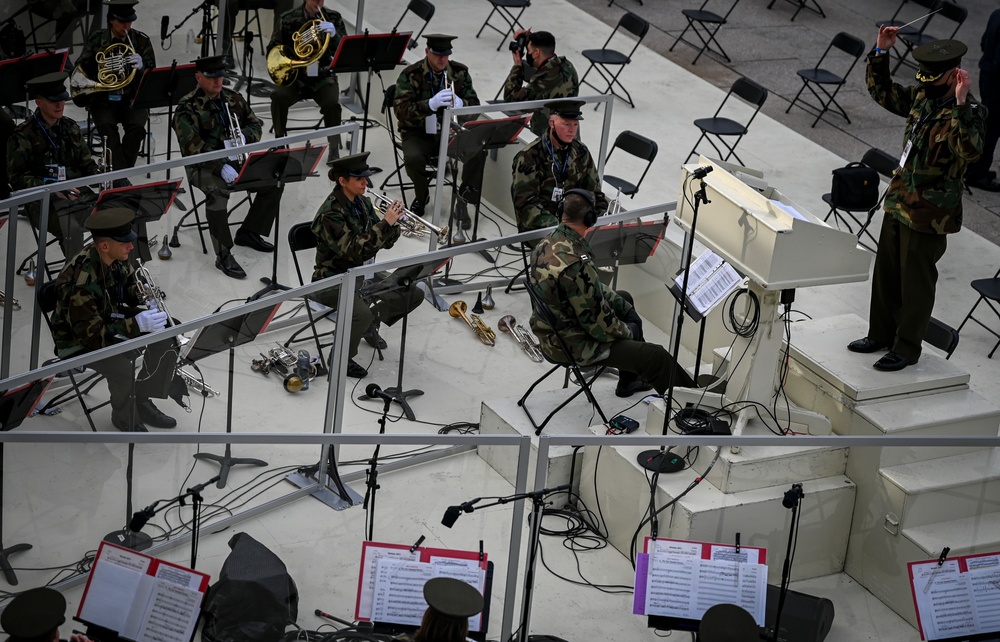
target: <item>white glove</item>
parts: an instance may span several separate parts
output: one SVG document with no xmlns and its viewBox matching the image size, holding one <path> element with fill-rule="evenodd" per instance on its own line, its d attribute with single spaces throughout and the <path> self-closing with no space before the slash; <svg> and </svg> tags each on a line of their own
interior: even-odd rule
<svg viewBox="0 0 1000 642">
<path fill-rule="evenodd" d="M 445 88 L 429 99 L 429 106 L 432 111 L 436 111 L 443 107 L 452 107 L 454 97 L 451 88 Z"/>
<path fill-rule="evenodd" d="M 130 55 L 129 60 L 130 64 L 133 69 L 139 70 L 143 69 L 144 63 L 141 55 L 137 53 Z"/>
<path fill-rule="evenodd" d="M 336 26 L 331 22 L 320 22 L 318 26 L 320 30 L 324 31 L 332 37 L 336 35 Z"/>
<path fill-rule="evenodd" d="M 232 166 L 226 164 L 221 167 L 221 176 L 225 182 L 229 183 L 233 183 L 237 178 L 239 174 Z"/>
<path fill-rule="evenodd" d="M 159 309 L 157 303 L 153 300 L 148 300 L 144 302 L 146 306 L 149 310 L 158 311 Z"/>
<path fill-rule="evenodd" d="M 163 330 L 166 326 L 168 316 L 167 313 L 154 310 L 146 310 L 138 314 L 135 319 L 141 331 L 147 333 Z"/>
<path fill-rule="evenodd" d="M 461 97 L 457 95 L 458 94 L 454 95 L 454 103 L 453 107 L 456 108 L 460 108 L 464 106 L 464 102 L 461 98 Z"/>
</svg>

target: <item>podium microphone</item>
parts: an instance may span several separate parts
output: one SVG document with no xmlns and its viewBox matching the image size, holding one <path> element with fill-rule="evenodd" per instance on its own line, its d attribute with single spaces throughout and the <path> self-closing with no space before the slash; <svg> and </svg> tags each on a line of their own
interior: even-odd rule
<svg viewBox="0 0 1000 642">
<path fill-rule="evenodd" d="M 701 179 L 705 178 L 707 174 L 713 171 L 714 167 L 712 165 L 700 167 L 694 170 L 693 175 L 694 179 Z"/>
<path fill-rule="evenodd" d="M 161 19 L 160 31 L 161 39 L 161 45 L 167 39 L 167 35 L 169 27 L 169 16 L 162 16 Z"/>
</svg>

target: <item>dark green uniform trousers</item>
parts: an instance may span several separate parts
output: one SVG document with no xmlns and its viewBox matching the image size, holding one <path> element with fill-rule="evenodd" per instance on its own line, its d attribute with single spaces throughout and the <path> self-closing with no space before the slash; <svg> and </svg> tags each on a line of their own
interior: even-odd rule
<svg viewBox="0 0 1000 642">
<path fill-rule="evenodd" d="M 218 254 L 222 248 L 231 249 L 234 244 L 228 220 L 228 201 L 232 192 L 226 182 L 219 176 L 206 169 L 187 167 L 189 182 L 200 189 L 206 196 L 206 217 L 215 253 Z M 283 188 L 270 187 L 254 190 L 255 197 L 241 228 L 267 238 L 271 233 L 272 226 L 279 210 Z"/>
<path fill-rule="evenodd" d="M 146 348 L 142 368 L 136 377 L 134 364 L 127 353 L 107 358 L 89 365 L 89 367 L 104 376 L 107 382 L 110 395 L 110 402 L 115 413 L 125 418 L 129 418 L 130 402 L 133 391 L 133 378 L 135 401 L 144 401 L 150 398 L 165 399 L 174 374 L 178 357 L 175 339 L 170 339 L 152 344 Z"/>
<path fill-rule="evenodd" d="M 333 127 L 341 124 L 342 116 L 342 108 L 339 101 L 339 86 L 335 76 L 318 83 L 313 77 L 305 81 L 297 81 L 289 85 L 277 87 L 271 94 L 271 113 L 275 137 L 286 136 L 288 115 L 291 106 L 304 99 L 313 98 L 321 110 L 325 127 Z M 328 140 L 329 147 L 328 158 L 339 158 L 339 136 L 330 136 Z M 305 77 L 305 70 L 300 70 L 299 74 Z"/>
<path fill-rule="evenodd" d="M 414 185 L 414 196 L 426 205 L 428 201 L 430 178 L 427 168 L 428 162 L 438 157 L 440 140 L 438 136 L 434 135 L 408 133 L 403 136 L 402 148 L 406 173 Z M 486 156 L 485 152 L 473 156 L 462 165 L 461 187 L 467 186 L 477 191 L 481 190 Z"/>
</svg>

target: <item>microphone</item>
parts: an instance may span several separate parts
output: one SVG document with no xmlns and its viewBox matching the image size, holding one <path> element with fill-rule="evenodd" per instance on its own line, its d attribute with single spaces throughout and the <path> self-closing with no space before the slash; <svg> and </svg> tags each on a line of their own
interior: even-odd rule
<svg viewBox="0 0 1000 642">
<path fill-rule="evenodd" d="M 167 35 L 169 26 L 169 17 L 165 15 L 161 17 L 160 33 L 161 37 L 161 43 L 167 39 Z"/>
<path fill-rule="evenodd" d="M 139 533 L 149 520 L 154 514 L 154 508 L 151 506 L 134 513 L 128 524 L 128 530 L 135 533 Z"/>
<path fill-rule="evenodd" d="M 786 509 L 791 509 L 797 505 L 799 501 L 804 495 L 801 484 L 796 483 L 787 491 L 785 491 L 782 504 Z"/>
<path fill-rule="evenodd" d="M 392 396 L 384 392 L 376 383 L 372 383 L 367 386 L 365 391 L 367 396 L 371 398 L 379 398 L 390 403 L 395 400 Z"/>
<path fill-rule="evenodd" d="M 710 165 L 709 166 L 705 166 L 695 169 L 693 173 L 693 177 L 697 179 L 701 179 L 705 178 L 707 174 L 713 171 L 714 167 Z"/>
<path fill-rule="evenodd" d="M 462 507 L 458 506 L 449 506 L 446 510 L 441 523 L 448 528 L 452 528 L 462 511 Z"/>
</svg>

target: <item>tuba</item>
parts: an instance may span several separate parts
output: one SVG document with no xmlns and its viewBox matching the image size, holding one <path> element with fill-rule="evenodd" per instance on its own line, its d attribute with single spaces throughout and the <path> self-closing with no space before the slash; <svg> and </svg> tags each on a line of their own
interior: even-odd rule
<svg viewBox="0 0 1000 642">
<path fill-rule="evenodd" d="M 79 106 L 83 106 L 80 102 L 85 102 L 90 93 L 120 90 L 127 86 L 134 78 L 137 70 L 131 66 L 130 57 L 136 53 L 129 38 L 128 43 L 113 43 L 103 50 L 96 53 L 97 75 L 96 80 L 88 77 L 80 66 L 74 68 L 70 81 L 70 92 L 72 100 Z"/>
<path fill-rule="evenodd" d="M 292 35 L 293 42 L 290 52 L 283 46 L 277 46 L 271 49 L 267 56 L 267 70 L 273 81 L 279 86 L 288 85 L 295 81 L 298 74 L 299 68 L 308 66 L 319 61 L 325 53 L 330 44 L 331 36 L 319 28 L 320 23 L 326 20 L 320 6 L 320 19 L 316 19 L 306 22 L 297 32 Z"/>
</svg>

